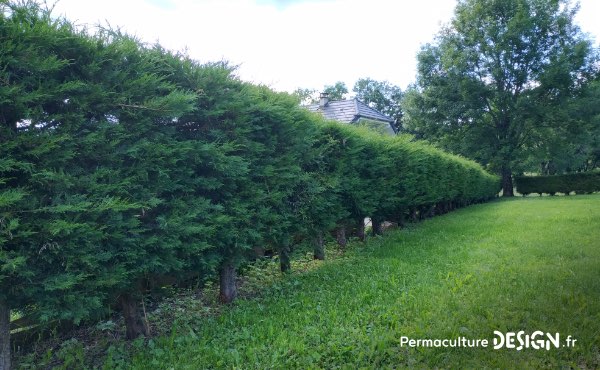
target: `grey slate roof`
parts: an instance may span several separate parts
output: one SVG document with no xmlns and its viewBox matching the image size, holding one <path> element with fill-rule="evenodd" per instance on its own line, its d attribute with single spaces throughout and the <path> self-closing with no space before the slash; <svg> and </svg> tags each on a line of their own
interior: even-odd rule
<svg viewBox="0 0 600 370">
<path fill-rule="evenodd" d="M 354 123 L 362 118 L 385 122 L 391 124 L 393 123 L 393 119 L 381 113 L 359 100 L 355 98 L 350 100 L 330 101 L 324 106 L 317 104 L 306 106 L 311 111 L 321 113 L 325 118 L 345 123 Z"/>
</svg>

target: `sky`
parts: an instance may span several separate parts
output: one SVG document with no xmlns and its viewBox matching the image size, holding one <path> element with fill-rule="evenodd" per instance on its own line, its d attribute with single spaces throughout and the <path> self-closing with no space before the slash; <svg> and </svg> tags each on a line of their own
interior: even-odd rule
<svg viewBox="0 0 600 370">
<path fill-rule="evenodd" d="M 299 87 L 321 90 L 325 86 L 342 80 L 351 90 L 356 80 L 368 77 L 376 80 L 387 81 L 404 89 L 416 79 L 416 56 L 422 45 L 432 41 L 442 26 L 451 20 L 457 0 L 101 0 L 59 0 L 54 9 L 54 15 L 61 15 L 81 26 L 92 28 L 98 25 L 120 28 L 147 43 L 158 42 L 167 49 L 180 51 L 185 49 L 189 56 L 201 62 L 225 60 L 238 67 L 237 75 L 244 80 L 267 85 L 276 90 L 290 92 Z M 600 13 L 600 0 L 580 0 L 580 10 L 575 21 L 594 39 L 600 42 L 600 23 L 597 18 Z"/>
</svg>

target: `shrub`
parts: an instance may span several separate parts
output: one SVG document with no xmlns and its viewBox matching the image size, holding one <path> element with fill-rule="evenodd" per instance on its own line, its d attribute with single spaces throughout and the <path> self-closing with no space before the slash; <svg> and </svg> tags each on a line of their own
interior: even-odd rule
<svg viewBox="0 0 600 370">
<path fill-rule="evenodd" d="M 517 191 L 524 195 L 535 193 L 547 193 L 553 195 L 558 192 L 568 194 L 572 192 L 579 193 L 592 193 L 600 190 L 600 172 L 588 172 L 586 173 L 577 173 L 560 175 L 542 176 L 520 176 L 516 177 L 516 181 Z"/>
</svg>

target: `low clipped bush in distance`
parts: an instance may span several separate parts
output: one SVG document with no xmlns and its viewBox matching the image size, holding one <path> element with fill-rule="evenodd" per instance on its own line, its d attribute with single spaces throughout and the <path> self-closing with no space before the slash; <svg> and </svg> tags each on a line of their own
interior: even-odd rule
<svg viewBox="0 0 600 370">
<path fill-rule="evenodd" d="M 600 191 L 600 170 L 594 172 L 574 173 L 570 174 L 543 176 L 519 176 L 515 178 L 516 182 L 517 191 L 524 195 L 535 193 L 541 194 L 545 193 L 553 195 L 557 193 L 561 193 L 568 194 L 572 192 L 579 194 L 585 194 Z"/>
</svg>

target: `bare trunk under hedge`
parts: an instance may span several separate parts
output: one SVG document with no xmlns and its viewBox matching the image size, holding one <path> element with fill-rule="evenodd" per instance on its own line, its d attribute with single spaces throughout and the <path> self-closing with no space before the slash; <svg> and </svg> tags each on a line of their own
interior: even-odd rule
<svg viewBox="0 0 600 370">
<path fill-rule="evenodd" d="M 235 298 L 237 294 L 236 281 L 236 269 L 234 263 L 231 261 L 225 261 L 222 265 L 219 272 L 220 289 L 219 296 L 219 300 L 221 303 L 228 304 L 232 302 Z"/>
<path fill-rule="evenodd" d="M 119 300 L 126 327 L 126 338 L 129 340 L 135 339 L 141 336 L 149 336 L 149 329 L 140 310 L 139 301 L 132 294 L 127 293 L 121 295 Z"/>
<path fill-rule="evenodd" d="M 281 247 L 280 252 L 280 268 L 281 272 L 285 273 L 290 271 L 291 269 L 291 255 L 290 257 L 291 252 L 291 248 L 288 242 L 285 242 L 283 246 Z"/>
<path fill-rule="evenodd" d="M 0 300 L 0 370 L 11 370 L 11 362 L 10 339 L 10 310 L 6 302 Z"/>
<path fill-rule="evenodd" d="M 357 236 L 359 239 L 359 240 L 364 242 L 366 240 L 365 225 L 364 218 L 360 218 L 357 223 Z"/>
<path fill-rule="evenodd" d="M 382 230 L 382 223 L 381 219 L 374 217 L 372 217 L 372 234 L 373 236 L 377 235 L 381 235 L 383 231 Z"/>
<path fill-rule="evenodd" d="M 322 232 L 318 232 L 315 237 L 314 242 L 314 259 L 320 260 L 324 260 L 325 258 L 324 237 Z"/>
<path fill-rule="evenodd" d="M 340 225 L 336 230 L 336 239 L 338 244 L 342 249 L 346 247 L 347 243 L 346 234 L 346 226 L 344 225 Z"/>
</svg>

